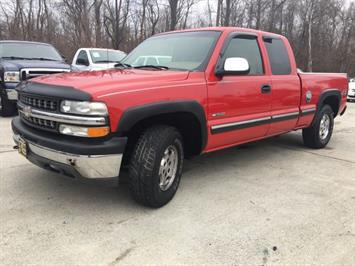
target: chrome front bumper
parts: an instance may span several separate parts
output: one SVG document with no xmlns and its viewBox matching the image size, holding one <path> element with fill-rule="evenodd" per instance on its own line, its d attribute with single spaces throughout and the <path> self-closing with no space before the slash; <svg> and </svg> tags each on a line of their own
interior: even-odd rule
<svg viewBox="0 0 355 266">
<path fill-rule="evenodd" d="M 122 154 L 96 155 L 84 155 L 67 153 L 47 148 L 33 143 L 25 139 L 24 139 L 27 145 L 27 159 L 41 167 L 61 173 L 93 179 L 118 177 L 122 160 Z M 17 146 L 21 137 L 17 134 L 12 135 Z"/>
</svg>

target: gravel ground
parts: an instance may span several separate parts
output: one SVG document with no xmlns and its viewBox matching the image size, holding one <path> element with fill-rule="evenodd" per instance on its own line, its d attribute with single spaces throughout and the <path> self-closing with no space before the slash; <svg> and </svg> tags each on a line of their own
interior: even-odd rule
<svg viewBox="0 0 355 266">
<path fill-rule="evenodd" d="M 130 199 L 127 184 L 116 188 L 111 182 L 74 180 L 51 173 L 32 165 L 12 149 L 10 119 L 0 118 L 0 265 L 44 265 L 195 264 L 264 265 L 355 265 L 355 103 L 349 103 L 346 115 L 336 119 L 335 132 L 327 148 L 322 150 L 311 150 L 303 147 L 300 132 L 295 132 L 267 140 L 202 156 L 186 162 L 183 178 L 178 192 L 171 203 L 158 210 L 147 209 L 136 204 Z"/>
</svg>

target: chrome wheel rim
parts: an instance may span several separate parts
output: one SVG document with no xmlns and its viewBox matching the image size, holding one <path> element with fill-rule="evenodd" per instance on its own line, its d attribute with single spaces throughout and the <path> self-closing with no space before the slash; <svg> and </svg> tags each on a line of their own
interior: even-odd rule
<svg viewBox="0 0 355 266">
<path fill-rule="evenodd" d="M 324 114 L 321 120 L 319 130 L 319 136 L 321 140 L 325 140 L 328 136 L 330 129 L 330 118 L 328 114 Z"/>
<path fill-rule="evenodd" d="M 170 144 L 164 152 L 163 156 L 161 160 L 159 171 L 159 175 L 160 181 L 159 186 L 162 191 L 165 191 L 169 189 L 173 183 L 175 179 L 178 167 L 178 151 L 176 147 Z"/>
</svg>

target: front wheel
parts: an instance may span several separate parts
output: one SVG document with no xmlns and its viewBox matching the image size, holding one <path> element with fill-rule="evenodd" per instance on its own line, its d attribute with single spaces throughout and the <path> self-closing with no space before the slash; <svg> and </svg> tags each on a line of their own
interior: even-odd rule
<svg viewBox="0 0 355 266">
<path fill-rule="evenodd" d="M 304 142 L 304 144 L 308 147 L 316 149 L 324 148 L 330 140 L 332 135 L 334 124 L 334 113 L 332 109 L 329 105 L 324 105 L 318 113 L 317 113 L 314 121 L 310 127 L 303 129 L 302 133 Z"/>
<path fill-rule="evenodd" d="M 174 127 L 166 126 L 153 126 L 145 131 L 141 136 L 136 144 L 130 161 L 129 178 L 129 185 L 132 197 L 138 202 L 146 206 L 157 208 L 167 204 L 174 196 L 178 188 L 182 173 L 184 153 L 183 150 L 183 143 L 181 135 Z"/>
</svg>

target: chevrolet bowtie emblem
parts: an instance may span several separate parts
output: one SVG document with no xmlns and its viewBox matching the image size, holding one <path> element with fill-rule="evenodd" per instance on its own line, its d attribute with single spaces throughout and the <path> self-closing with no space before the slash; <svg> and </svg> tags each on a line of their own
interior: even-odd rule
<svg viewBox="0 0 355 266">
<path fill-rule="evenodd" d="M 32 108 L 29 106 L 25 106 L 23 109 L 23 113 L 26 117 L 30 117 L 32 113 Z"/>
</svg>

